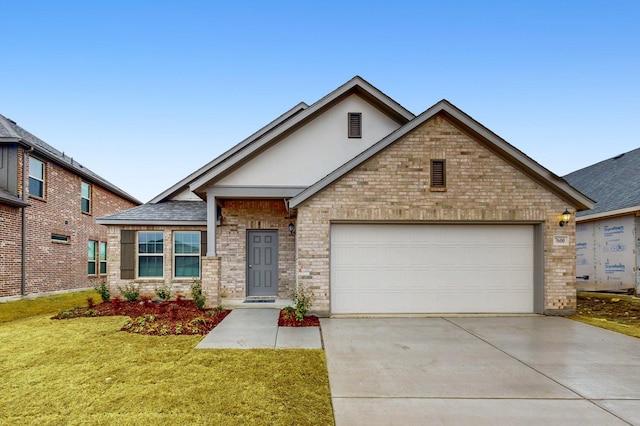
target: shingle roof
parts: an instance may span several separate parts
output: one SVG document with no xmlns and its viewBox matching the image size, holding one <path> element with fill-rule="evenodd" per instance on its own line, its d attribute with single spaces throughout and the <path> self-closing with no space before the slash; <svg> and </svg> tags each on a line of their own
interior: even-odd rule
<svg viewBox="0 0 640 426">
<path fill-rule="evenodd" d="M 638 148 L 571 173 L 564 177 L 570 184 L 583 193 L 597 202 L 593 209 L 578 213 L 577 217 L 587 216 L 636 207 L 640 210 L 640 148 Z"/>
<path fill-rule="evenodd" d="M 0 139 L 7 139 L 13 142 L 19 143 L 21 142 L 33 147 L 35 151 L 48 158 L 55 161 L 62 166 L 70 170 L 88 180 L 107 189 L 112 192 L 128 200 L 137 204 L 141 204 L 141 202 L 129 194 L 104 179 L 79 163 L 69 156 L 53 147 L 24 129 L 11 120 L 0 114 Z"/>
<path fill-rule="evenodd" d="M 168 201 L 154 204 L 146 204 L 107 216 L 102 217 L 97 219 L 97 223 L 102 225 L 117 224 L 126 224 L 130 223 L 139 225 L 160 223 L 164 225 L 179 224 L 205 225 L 207 221 L 207 206 L 205 201 Z"/>
</svg>

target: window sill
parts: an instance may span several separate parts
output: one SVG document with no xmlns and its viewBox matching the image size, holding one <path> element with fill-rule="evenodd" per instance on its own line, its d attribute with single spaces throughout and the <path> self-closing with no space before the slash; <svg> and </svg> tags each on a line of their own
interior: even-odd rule
<svg viewBox="0 0 640 426">
<path fill-rule="evenodd" d="M 430 192 L 447 192 L 447 188 L 445 187 L 430 187 Z"/>
<path fill-rule="evenodd" d="M 28 194 L 28 198 L 44 202 L 46 202 L 46 199 L 42 197 L 30 194 Z"/>
<path fill-rule="evenodd" d="M 92 213 L 91 212 L 87 212 L 81 211 L 81 212 L 83 215 L 92 216 Z"/>
</svg>

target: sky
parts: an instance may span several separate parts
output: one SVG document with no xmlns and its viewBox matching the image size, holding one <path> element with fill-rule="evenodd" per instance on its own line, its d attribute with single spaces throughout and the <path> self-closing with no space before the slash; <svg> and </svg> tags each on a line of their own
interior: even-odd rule
<svg viewBox="0 0 640 426">
<path fill-rule="evenodd" d="M 416 115 L 445 98 L 559 177 L 640 146 L 637 128 L 640 116 L 640 2 L 636 0 L 441 1 L 241 1 L 152 0 L 68 1 L 0 0 L 3 34 L 0 73 L 0 113 L 143 202 L 147 202 L 301 101 L 311 104 L 358 74 Z"/>
</svg>

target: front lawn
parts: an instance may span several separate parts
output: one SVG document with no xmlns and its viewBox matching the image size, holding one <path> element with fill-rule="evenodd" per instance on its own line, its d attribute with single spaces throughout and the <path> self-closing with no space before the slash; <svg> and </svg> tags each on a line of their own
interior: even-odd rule
<svg viewBox="0 0 640 426">
<path fill-rule="evenodd" d="M 52 313 L 0 323 L 0 424 L 23 425 L 82 425 L 249 424 L 334 424 L 324 352 L 320 350 L 194 350 L 202 336 L 152 336 L 132 334 L 118 331 L 128 321 L 126 317 L 79 318 L 62 321 L 50 320 Z"/>
</svg>

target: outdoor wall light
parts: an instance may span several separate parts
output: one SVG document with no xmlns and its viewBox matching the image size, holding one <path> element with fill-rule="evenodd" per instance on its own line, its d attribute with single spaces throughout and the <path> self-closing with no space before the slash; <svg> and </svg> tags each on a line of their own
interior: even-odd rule
<svg viewBox="0 0 640 426">
<path fill-rule="evenodd" d="M 288 224 L 288 229 L 291 235 L 295 235 L 296 233 L 295 226 L 292 222 Z"/>
<path fill-rule="evenodd" d="M 562 227 L 568 224 L 570 219 L 571 219 L 571 214 L 566 208 L 565 211 L 562 213 L 560 223 L 559 221 L 559 226 Z"/>
</svg>

